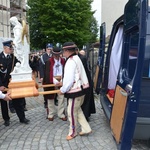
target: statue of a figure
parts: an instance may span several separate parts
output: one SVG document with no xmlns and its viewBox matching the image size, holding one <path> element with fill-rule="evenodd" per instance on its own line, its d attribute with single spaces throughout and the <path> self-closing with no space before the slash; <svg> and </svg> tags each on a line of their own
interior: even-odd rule
<svg viewBox="0 0 150 150">
<path fill-rule="evenodd" d="M 12 17 L 10 18 L 10 22 L 14 27 L 13 26 L 14 40 L 13 39 L 14 46 L 14 54 L 18 60 L 19 60 L 21 65 L 20 64 L 20 68 L 18 68 L 18 65 L 16 69 L 15 67 L 15 74 L 18 70 L 18 72 L 26 72 L 31 71 L 31 68 L 29 66 L 29 52 L 30 54 L 29 43 L 26 41 L 28 40 L 27 37 L 27 30 L 25 21 L 23 21 L 23 27 L 22 24 L 18 21 L 17 17 Z"/>
</svg>

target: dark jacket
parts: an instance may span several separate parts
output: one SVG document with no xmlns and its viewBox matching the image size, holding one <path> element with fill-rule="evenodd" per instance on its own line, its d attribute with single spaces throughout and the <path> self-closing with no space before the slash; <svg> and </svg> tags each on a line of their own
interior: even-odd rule
<svg viewBox="0 0 150 150">
<path fill-rule="evenodd" d="M 85 69 L 85 73 L 86 72 L 90 87 L 88 92 L 86 94 L 84 100 L 84 102 L 81 107 L 86 118 L 87 119 L 89 118 L 92 113 L 96 113 L 95 104 L 93 90 L 93 83 L 91 78 L 91 74 L 89 68 L 90 68 L 87 63 L 87 59 L 83 54 L 82 56 L 79 52 L 78 55 L 82 62 Z"/>
<path fill-rule="evenodd" d="M 44 53 L 41 57 L 39 61 L 39 68 L 40 78 L 44 78 L 44 74 L 45 66 L 46 61 L 49 60 L 50 56 L 51 58 L 51 53 L 49 57 L 47 53 Z"/>
<path fill-rule="evenodd" d="M 0 55 L 0 86 L 3 86 L 8 87 L 9 81 L 11 77 L 10 73 L 12 72 L 15 65 L 18 61 L 17 61 L 16 57 L 12 54 L 11 54 L 9 59 L 6 58 L 3 52 L 1 52 Z"/>
</svg>

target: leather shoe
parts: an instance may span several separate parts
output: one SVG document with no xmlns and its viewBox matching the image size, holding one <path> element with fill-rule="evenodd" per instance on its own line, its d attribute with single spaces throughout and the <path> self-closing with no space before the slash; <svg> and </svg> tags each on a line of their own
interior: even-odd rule
<svg viewBox="0 0 150 150">
<path fill-rule="evenodd" d="M 88 135 L 93 132 L 91 131 L 87 133 L 81 132 L 79 132 L 80 137 L 81 136 Z"/>
<path fill-rule="evenodd" d="M 49 121 L 53 121 L 54 120 L 53 116 L 52 118 L 48 118 Z"/>
<path fill-rule="evenodd" d="M 10 121 L 9 120 L 5 120 L 4 124 L 5 126 L 9 126 L 10 125 Z"/>
<path fill-rule="evenodd" d="M 77 136 L 78 135 L 73 136 L 69 136 L 69 134 L 66 138 L 66 140 L 69 140 L 67 141 L 71 140 Z"/>
<path fill-rule="evenodd" d="M 26 119 L 21 120 L 20 123 L 29 124 L 30 120 L 29 120 L 25 118 Z"/>
<path fill-rule="evenodd" d="M 67 117 L 63 117 L 65 118 L 60 118 L 61 120 L 66 121 L 67 121 Z"/>
</svg>

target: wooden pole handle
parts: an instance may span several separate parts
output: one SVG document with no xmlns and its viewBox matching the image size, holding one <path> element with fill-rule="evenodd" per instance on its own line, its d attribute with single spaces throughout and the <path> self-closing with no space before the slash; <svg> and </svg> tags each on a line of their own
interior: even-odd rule
<svg viewBox="0 0 150 150">
<path fill-rule="evenodd" d="M 62 85 L 50 84 L 45 84 L 47 85 L 42 85 L 38 86 L 39 88 L 50 87 L 58 87 Z"/>
<path fill-rule="evenodd" d="M 52 91 L 46 91 L 40 92 L 38 93 L 42 95 L 51 94 L 55 94 L 60 92 L 60 90 L 50 90 Z"/>
</svg>

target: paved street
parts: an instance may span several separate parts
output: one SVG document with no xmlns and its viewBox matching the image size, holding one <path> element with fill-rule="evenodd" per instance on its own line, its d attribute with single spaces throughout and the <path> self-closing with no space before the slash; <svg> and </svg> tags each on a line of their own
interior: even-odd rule
<svg viewBox="0 0 150 150">
<path fill-rule="evenodd" d="M 68 132 L 68 127 L 69 123 L 61 120 L 56 116 L 53 122 L 46 120 L 46 111 L 43 106 L 43 96 L 35 97 L 26 98 L 27 106 L 28 111 L 26 111 L 26 118 L 31 120 L 30 125 L 25 125 L 20 123 L 16 114 L 10 114 L 11 118 L 11 123 L 9 127 L 4 127 L 2 118 L 0 113 L 0 150 L 117 150 L 116 145 L 112 136 L 108 123 L 102 110 L 100 103 L 98 99 L 99 96 L 95 96 L 95 98 L 97 113 L 92 115 L 89 122 L 93 131 L 93 133 L 87 136 L 78 136 L 74 139 L 70 141 L 66 141 L 66 136 Z M 132 150 L 148 150 L 148 148 L 145 141 L 133 141 Z M 80 131 L 80 128 L 77 129 Z"/>
</svg>

